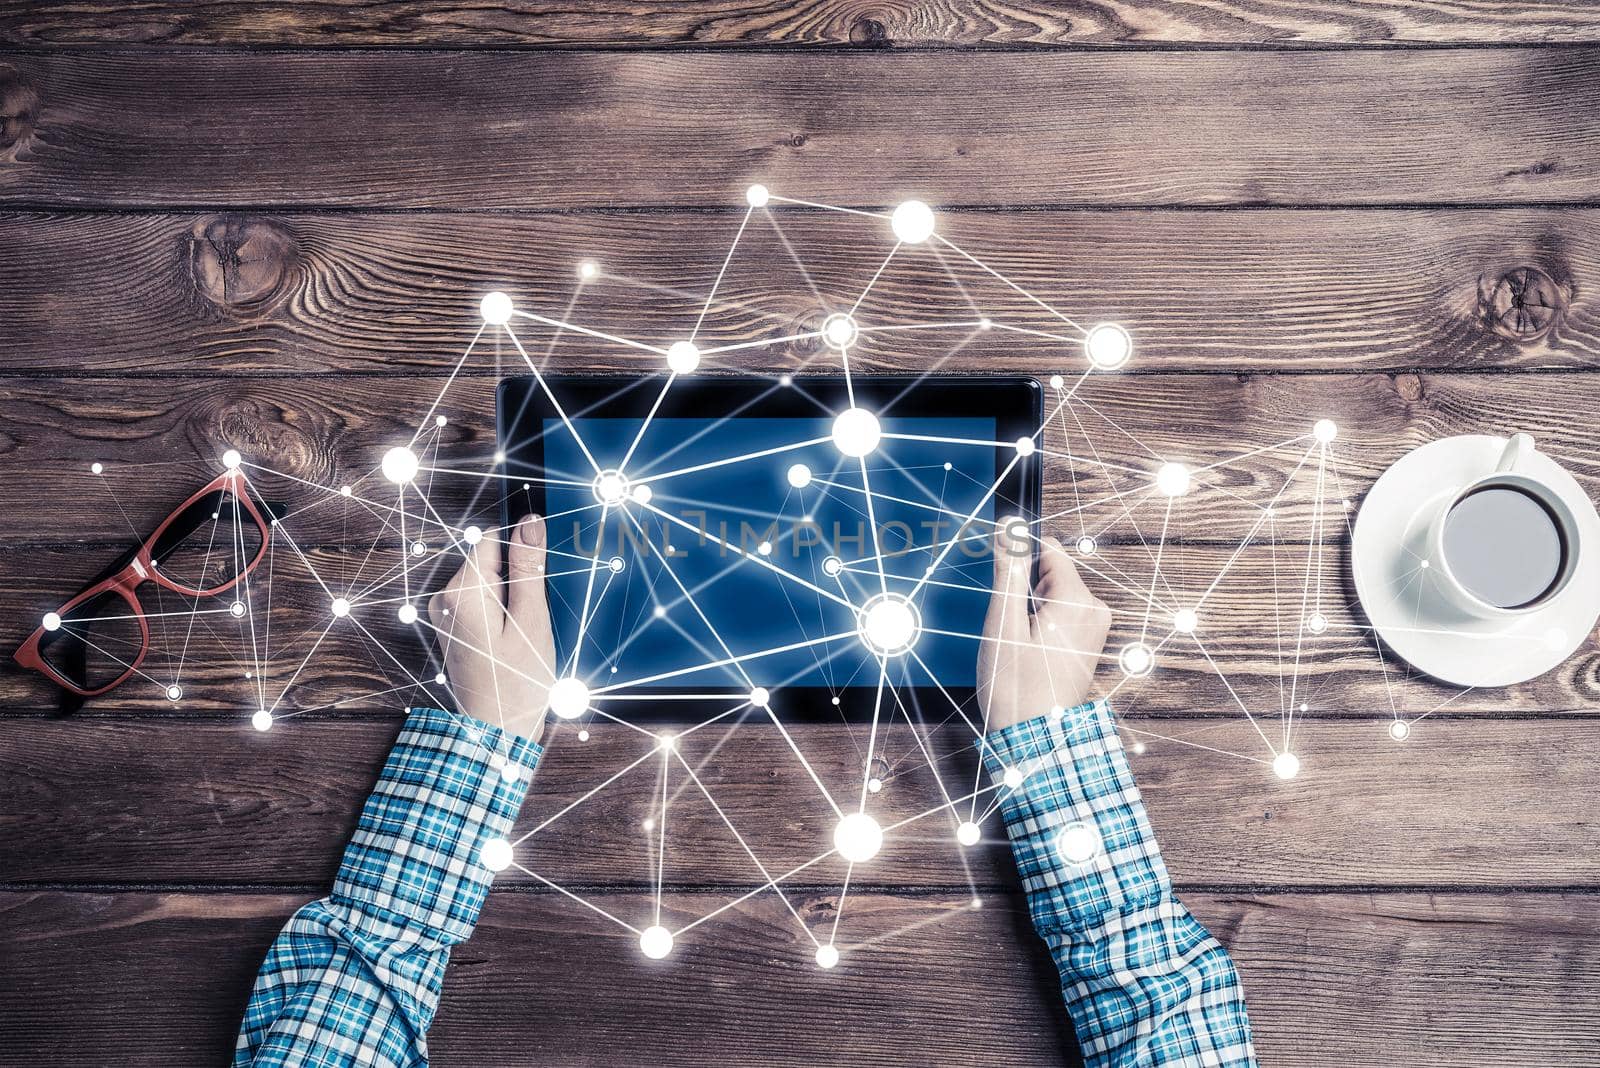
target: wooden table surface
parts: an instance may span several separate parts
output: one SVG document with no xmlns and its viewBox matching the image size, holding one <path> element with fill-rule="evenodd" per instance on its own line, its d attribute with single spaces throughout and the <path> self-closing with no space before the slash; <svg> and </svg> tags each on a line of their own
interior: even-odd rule
<svg viewBox="0 0 1600 1068">
<path fill-rule="evenodd" d="M 227 445 L 324 486 L 365 470 L 439 389 L 489 287 L 544 304 L 564 299 L 576 257 L 704 292 L 751 180 L 803 198 L 875 209 L 915 194 L 947 210 L 946 229 L 1064 309 L 1137 328 L 1137 366 L 1097 385 L 1096 401 L 1157 450 L 1282 440 L 1303 432 L 1310 413 L 1337 413 L 1354 494 L 1410 446 L 1455 432 L 1528 430 L 1600 493 L 1600 2 L 1237 1 L 642 3 L 251 2 L 43 0 L 0 5 L 0 635 L 9 644 L 163 513 Z M 1389 687 L 1360 639 L 1319 643 L 1303 670 L 1317 685 L 1305 775 L 1290 784 L 1193 746 L 1157 746 L 1136 765 L 1181 895 L 1236 955 L 1266 1065 L 1594 1065 L 1600 1038 L 1600 647 L 1592 637 L 1564 666 L 1529 684 L 1460 696 L 1399 747 L 1386 736 L 1390 694 L 1415 715 L 1453 692 L 1402 673 Z M 296 905 L 323 892 L 402 713 L 392 697 L 307 713 L 266 736 L 252 733 L 237 663 L 197 654 L 179 705 L 132 685 L 61 719 L 49 688 L 8 664 L 0 677 L 0 1065 L 222 1064 L 262 951 Z M 631 939 L 526 879 L 502 879 L 475 938 L 455 955 L 431 1046 L 438 1065 L 1071 1064 L 1071 1033 L 1001 848 L 984 848 L 971 873 L 986 902 L 820 973 L 771 895 L 743 904 L 662 968 L 643 968 Z M 626 912 L 650 894 L 630 832 L 652 803 L 651 790 L 619 788 L 591 820 L 540 840 L 543 859 L 596 900 Z M 808 788 L 768 734 L 745 730 L 714 771 L 743 822 L 783 854 L 811 856 Z M 891 930 L 969 897 L 949 851 L 902 841 L 848 903 L 863 929 Z M 1181 660 L 1127 714 L 1137 728 L 1246 748 L 1248 730 L 1214 675 Z M 695 915 L 748 878 L 742 856 L 707 837 L 669 877 L 668 915 Z M 601 729 L 586 747 L 557 744 L 534 792 L 545 814 L 613 768 L 624 739 Z M 379 689 L 385 669 L 349 634 L 332 640 L 295 708 Z M 1175 573 L 1209 574 L 1240 539 L 1237 514 L 1200 508 L 1172 551 Z M 1272 679 L 1265 610 L 1246 583 L 1222 599 L 1242 678 Z M 453 390 L 452 445 L 486 451 L 495 367 L 473 367 Z M 950 370 L 1048 374 L 1065 360 L 1047 341 L 1016 339 L 954 358 Z M 841 726 L 796 727 L 821 776 L 859 782 L 859 755 Z M 595 309 L 654 337 L 682 318 L 682 298 Z M 331 567 L 368 543 L 311 516 L 303 543 Z M 839 887 L 832 874 L 794 893 L 807 923 L 831 924 Z M 804 322 L 810 297 L 751 286 L 731 295 Z M 816 255 L 843 273 L 864 255 L 817 221 Z M 916 369 L 917 351 L 878 343 L 857 356 L 863 369 Z M 1265 456 L 1238 468 L 1241 495 L 1282 479 L 1281 462 Z M 599 349 L 560 364 L 566 370 L 640 371 L 640 363 Z M 789 369 L 812 355 L 797 344 L 759 351 L 749 368 Z M 275 615 L 304 627 L 309 593 L 288 583 Z M 912 775 L 885 795 L 910 812 L 934 790 Z M 119 515 L 88 465 L 124 472 Z M 890 309 L 921 299 L 910 283 L 882 294 Z M 1269 567 L 1258 546 L 1239 565 L 1247 577 Z"/>
</svg>

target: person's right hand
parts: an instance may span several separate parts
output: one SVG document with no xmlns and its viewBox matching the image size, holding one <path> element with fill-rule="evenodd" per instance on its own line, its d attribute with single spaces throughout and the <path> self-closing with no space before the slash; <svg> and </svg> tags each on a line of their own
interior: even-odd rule
<svg viewBox="0 0 1600 1068">
<path fill-rule="evenodd" d="M 448 680 L 460 712 L 537 741 L 543 729 L 550 687 L 555 677 L 554 639 L 545 589 L 546 527 L 542 517 L 529 515 L 508 532 L 487 531 L 455 575 L 429 602 L 429 616 L 439 635 Z M 505 536 L 510 588 L 501 579 L 501 543 L 496 536 Z"/>
<path fill-rule="evenodd" d="M 1038 589 L 1030 591 L 1031 552 L 1027 543 L 998 528 L 994 541 L 994 585 L 979 652 L 977 693 L 989 732 L 1042 715 L 1054 707 L 1067 708 L 1088 701 L 1093 677 L 1103 650 L 1111 620 L 1109 608 L 1088 589 L 1061 543 L 1053 537 L 1042 538 Z"/>
</svg>

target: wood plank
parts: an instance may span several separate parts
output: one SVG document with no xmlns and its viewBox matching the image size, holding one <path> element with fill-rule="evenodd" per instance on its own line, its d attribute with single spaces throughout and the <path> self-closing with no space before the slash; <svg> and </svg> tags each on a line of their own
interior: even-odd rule
<svg viewBox="0 0 1600 1068">
<path fill-rule="evenodd" d="M 1058 417 L 1044 431 L 1046 507 L 1054 533 L 1076 538 L 1081 515 L 1090 533 L 1115 539 L 1133 537 L 1134 525 L 1154 540 L 1162 510 L 1149 481 L 1160 460 L 1177 459 L 1199 469 L 1269 446 L 1290 443 L 1197 476 L 1197 487 L 1174 511 L 1171 532 L 1177 541 L 1236 542 L 1256 526 L 1262 508 L 1295 476 L 1274 507 L 1278 537 L 1304 541 L 1315 507 L 1315 457 L 1295 473 L 1313 419 L 1327 415 L 1344 429 L 1331 451 L 1332 480 L 1354 504 L 1388 465 L 1418 444 L 1454 434 L 1528 431 L 1591 492 L 1600 497 L 1600 444 L 1588 429 L 1587 414 L 1600 407 L 1600 372 L 1537 376 L 1403 375 L 1116 375 L 1090 379 L 1075 395 L 1077 418 Z M 0 391 L 8 407 L 0 467 L 0 529 L 9 544 L 123 543 L 133 527 L 147 531 L 196 486 L 213 477 L 224 449 L 239 448 L 248 461 L 314 485 L 257 475 L 262 492 L 296 510 L 324 502 L 289 522 L 289 532 L 300 545 L 367 544 L 382 526 L 370 516 L 394 505 L 377 469 L 384 450 L 408 439 L 445 384 L 442 379 L 396 375 L 372 378 L 219 380 L 201 377 L 10 380 Z M 440 434 L 440 466 L 453 471 L 485 471 L 492 452 L 492 378 L 461 375 L 437 409 L 451 421 Z M 442 517 L 463 523 L 492 521 L 494 502 L 476 475 L 438 474 L 429 498 Z M 1109 476 L 1093 465 L 1096 451 L 1105 462 L 1153 473 L 1147 478 L 1115 468 Z M 352 483 L 371 508 L 338 499 L 337 488 Z M 1132 496 L 1131 523 L 1115 493 Z M 1326 493 L 1329 508 L 1346 498 Z"/>
<path fill-rule="evenodd" d="M 1586 711 L 1600 703 L 1600 642 L 1591 642 L 1553 672 L 1514 687 L 1464 691 L 1417 676 L 1375 643 L 1344 579 L 1345 550 L 1326 546 L 1313 556 L 1327 629 L 1297 641 L 1308 547 L 1261 542 L 1239 552 L 1234 545 L 1171 544 L 1161 553 L 1160 581 L 1155 581 L 1155 551 L 1138 544 L 1103 546 L 1082 562 L 1088 580 L 1113 609 L 1113 625 L 1097 685 L 1129 713 L 1184 716 L 1253 715 L 1275 725 L 1286 708 L 1305 704 L 1305 716 L 1397 713 L 1409 719 L 1443 706 L 1451 715 Z M 391 537 L 375 547 L 310 551 L 303 562 L 280 543 L 273 549 L 270 583 L 255 580 L 243 617 L 233 618 L 221 602 L 192 615 L 193 601 L 145 588 L 153 642 L 140 675 L 90 708 L 117 713 L 251 712 L 262 702 L 282 714 L 306 709 L 393 710 L 407 703 L 450 702 L 448 689 L 430 684 L 439 665 L 424 630 L 401 625 L 395 617 L 407 583 L 418 592 L 436 590 L 455 569 L 458 558 L 446 544 L 402 579 L 401 552 Z M 0 594 L 0 641 L 19 643 L 40 618 L 96 574 L 116 554 L 57 548 L 0 554 L 16 577 Z M 58 692 L 43 678 L 7 661 L 0 665 L 0 706 L 12 711 L 53 707 Z M 1115 662 L 1116 651 L 1142 638 L 1160 644 L 1158 670 L 1146 679 L 1124 681 Z M 1198 603 L 1202 645 L 1170 631 L 1175 610 Z M 332 623 L 324 585 L 353 599 L 352 621 Z M 96 643 L 126 664 L 128 651 L 116 642 L 135 637 L 131 629 L 103 631 Z M 181 685 L 182 701 L 169 700 L 167 687 Z M 1272 753 L 1252 742 L 1250 752 Z M 760 660 L 746 666 L 759 675 Z"/>
<path fill-rule="evenodd" d="M 1396 5 L 1360 0 L 1314 5 L 1292 0 L 1208 5 L 1190 0 L 1149 0 L 1125 5 L 1096 0 L 1069 6 L 1040 0 L 945 0 L 937 4 L 878 7 L 868 13 L 840 0 L 815 0 L 780 11 L 745 0 L 673 5 L 622 3 L 578 10 L 546 0 L 510 0 L 490 8 L 435 0 L 397 0 L 377 6 L 355 0 L 175 3 L 165 0 L 141 4 L 136 17 L 117 5 L 44 0 L 0 11 L 0 43 L 33 48 L 98 44 L 190 46 L 499 47 L 539 48 L 812 47 L 919 48 L 976 45 L 1054 47 L 1153 44 L 1524 44 L 1600 42 L 1600 10 L 1587 0 L 1570 3 L 1516 2 L 1464 8 L 1433 2 Z"/>
<path fill-rule="evenodd" d="M 1228 757 L 1216 748 L 1255 756 L 1265 750 L 1247 724 L 1124 717 L 1126 743 L 1144 742 L 1146 752 L 1130 755 L 1173 877 L 1180 885 L 1600 887 L 1600 831 L 1592 819 L 1586 787 L 1600 752 L 1592 722 L 1427 720 L 1397 744 L 1378 721 L 1309 722 L 1295 732 L 1305 771 L 1289 784 L 1275 779 L 1264 764 Z M 327 886 L 398 726 L 393 722 L 284 720 L 265 736 L 237 724 L 12 720 L 0 761 L 0 866 L 8 883 Z M 659 762 L 652 759 L 546 827 L 541 826 L 650 749 L 626 728 L 600 725 L 585 743 L 558 725 L 519 824 L 518 862 L 566 886 L 654 886 L 653 837 L 642 827 L 659 813 Z M 720 725 L 685 736 L 680 744 L 708 790 L 770 872 L 787 872 L 827 851 L 834 817 L 806 772 L 771 726 L 753 722 L 728 733 Z M 1005 888 L 1016 880 L 998 817 L 985 821 L 986 844 L 964 852 L 953 839 L 954 818 L 945 809 L 891 832 L 879 860 L 855 867 L 853 886 Z M 871 809 L 886 826 L 939 808 L 945 795 L 964 796 L 976 780 L 969 731 L 959 726 L 926 730 L 942 789 L 903 720 L 889 727 L 874 768 L 886 780 Z M 680 767 L 672 779 L 666 882 L 674 886 L 758 887 L 765 879 Z M 859 791 L 866 727 L 796 724 L 790 730 L 818 777 L 839 797 Z M 788 880 L 786 885 L 837 887 L 845 865 L 830 857 Z M 511 868 L 500 878 L 506 886 L 537 887 L 535 880 Z"/>
<path fill-rule="evenodd" d="M 693 324 L 738 227 L 738 212 L 715 214 L 474 215 L 10 214 L 0 216 L 0 340 L 11 372 L 294 374 L 451 368 L 477 325 L 476 302 L 485 290 L 504 288 L 527 310 L 559 316 L 571 298 L 577 262 L 592 258 L 607 274 L 586 286 L 572 318 L 586 325 L 665 347 Z M 1586 209 L 948 213 L 943 233 L 1080 323 L 1119 320 L 1134 330 L 1137 370 L 1381 370 L 1594 367 L 1600 356 L 1600 213 Z M 816 330 L 825 312 L 764 217 L 758 214 L 718 288 L 719 300 L 697 336 L 705 348 Z M 912 249 L 897 256 L 857 313 L 868 326 L 973 320 L 952 275 L 994 321 L 1069 335 L 1074 332 L 963 259 Z M 887 227 L 858 217 L 787 210 L 774 215 L 828 303 L 849 305 L 883 260 Z M 1073 345 L 994 329 L 943 366 L 1070 373 L 1083 362 Z M 863 334 L 853 355 L 871 365 L 920 370 L 972 332 L 965 327 L 945 332 Z M 743 366 L 789 371 L 827 356 L 815 337 L 739 353 Z M 576 338 L 557 351 L 579 352 L 588 371 L 635 371 L 648 362 L 636 352 Z M 1547 308 L 1523 306 L 1530 319 L 1507 313 L 1512 285 L 1531 275 Z"/>
<path fill-rule="evenodd" d="M 1057 1000 L 1056 981 L 1016 901 L 1000 896 L 977 912 L 943 898 L 851 894 L 840 931 L 843 961 L 826 973 L 809 961 L 811 943 L 776 901 L 755 900 L 684 936 L 667 962 L 646 965 L 628 933 L 551 895 L 494 894 L 474 939 L 455 953 L 429 1045 L 434 1064 L 525 1065 L 533 1048 L 544 1065 L 630 1064 L 645 1049 L 655 1065 L 803 1065 L 1069 1063 L 1070 1028 Z M 1600 1033 L 1600 932 L 1589 895 L 1418 895 L 1389 893 L 1268 896 L 1188 895 L 1187 904 L 1232 950 L 1244 980 L 1261 1061 L 1273 1065 L 1424 1068 L 1482 1062 L 1587 1066 Z M 58 1061 L 175 1067 L 225 1060 L 260 957 L 281 923 L 304 898 L 290 895 L 100 894 L 45 892 L 0 895 L 0 991 L 9 1009 L 0 1020 L 0 1046 L 16 1064 Z M 833 921 L 833 899 L 825 894 L 796 902 L 811 929 L 823 938 Z M 855 940 L 925 920 L 946 908 L 948 916 L 876 947 L 856 948 Z M 601 895 L 602 905 L 636 918 L 650 913 L 650 898 Z M 663 902 L 668 923 L 698 913 L 704 904 L 673 895 Z"/>
<path fill-rule="evenodd" d="M 1146 52 L 764 55 L 487 52 L 400 54 L 106 53 L 19 55 L 4 60 L 7 144 L 0 151 L 0 206 L 284 205 L 551 209 L 649 205 L 730 205 L 753 179 L 789 195 L 847 205 L 882 205 L 913 194 L 939 204 L 1413 204 L 1593 202 L 1600 146 L 1572 116 L 1591 113 L 1600 97 L 1600 62 L 1592 48 L 1150 54 Z"/>
</svg>

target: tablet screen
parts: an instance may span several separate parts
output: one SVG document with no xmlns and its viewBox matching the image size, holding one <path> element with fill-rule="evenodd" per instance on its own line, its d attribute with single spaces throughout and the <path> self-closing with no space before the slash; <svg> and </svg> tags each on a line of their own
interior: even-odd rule
<svg viewBox="0 0 1600 1068">
<path fill-rule="evenodd" d="M 543 507 L 550 527 L 549 590 L 562 668 L 599 684 L 635 691 L 804 686 L 838 691 L 878 685 L 877 658 L 861 639 L 856 608 L 885 590 L 914 597 L 920 627 L 910 649 L 895 657 L 890 681 L 897 685 L 971 687 L 993 564 L 988 538 L 996 503 L 996 419 L 982 416 L 882 417 L 883 442 L 864 461 L 870 496 L 863 492 L 863 460 L 844 455 L 831 439 L 831 417 L 654 418 L 644 430 L 642 418 L 577 417 L 569 428 L 561 417 L 542 420 Z M 627 479 L 605 491 L 626 497 L 626 507 L 602 508 L 595 470 L 627 469 Z"/>
</svg>

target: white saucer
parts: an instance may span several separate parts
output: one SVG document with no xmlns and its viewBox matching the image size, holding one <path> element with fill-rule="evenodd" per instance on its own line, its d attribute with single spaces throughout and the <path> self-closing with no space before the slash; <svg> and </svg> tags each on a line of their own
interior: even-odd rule
<svg viewBox="0 0 1600 1068">
<path fill-rule="evenodd" d="M 1353 534 L 1352 565 L 1356 592 L 1371 624 L 1383 644 L 1418 669 L 1441 681 L 1467 687 L 1500 687 L 1532 679 L 1556 667 L 1586 642 L 1600 615 L 1600 514 L 1576 480 L 1543 451 L 1530 456 L 1524 471 L 1556 490 L 1578 520 L 1580 548 L 1575 573 L 1564 591 L 1538 610 L 1508 619 L 1487 620 L 1469 616 L 1448 603 L 1439 590 L 1437 574 L 1423 564 L 1429 554 L 1425 542 L 1429 518 L 1463 486 L 1494 471 L 1508 439 L 1489 435 L 1467 435 L 1438 440 L 1413 450 L 1390 467 L 1371 488 L 1362 503 Z"/>
</svg>

